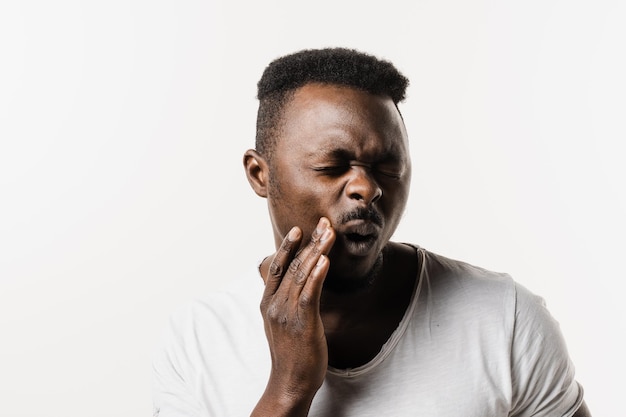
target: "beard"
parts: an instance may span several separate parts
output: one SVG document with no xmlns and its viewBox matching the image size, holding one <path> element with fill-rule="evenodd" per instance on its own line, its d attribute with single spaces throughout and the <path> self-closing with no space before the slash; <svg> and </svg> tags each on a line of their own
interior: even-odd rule
<svg viewBox="0 0 626 417">
<path fill-rule="evenodd" d="M 366 292 L 373 286 L 382 269 L 384 260 L 383 251 L 381 251 L 369 271 L 363 275 L 359 276 L 352 276 L 332 274 L 332 267 L 324 282 L 323 287 L 324 290 L 338 295 L 351 295 Z"/>
</svg>

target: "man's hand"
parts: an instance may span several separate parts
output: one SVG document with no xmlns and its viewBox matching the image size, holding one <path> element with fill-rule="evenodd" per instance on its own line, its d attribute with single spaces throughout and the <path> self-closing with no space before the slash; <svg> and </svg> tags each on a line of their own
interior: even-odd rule
<svg viewBox="0 0 626 417">
<path fill-rule="evenodd" d="M 314 395 L 323 383 L 328 363 L 328 352 L 325 334 L 320 315 L 320 301 L 323 283 L 329 268 L 328 254 L 335 240 L 335 234 L 327 218 L 321 218 L 308 244 L 298 251 L 302 240 L 302 231 L 296 226 L 286 236 L 271 263 L 266 279 L 266 284 L 261 306 L 272 362 L 271 374 L 264 394 L 254 411 L 253 416 L 271 415 L 276 416 L 306 416 Z"/>
</svg>

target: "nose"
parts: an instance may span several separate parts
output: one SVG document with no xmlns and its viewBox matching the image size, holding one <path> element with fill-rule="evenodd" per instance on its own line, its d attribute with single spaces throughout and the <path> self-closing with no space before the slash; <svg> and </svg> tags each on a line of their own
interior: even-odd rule
<svg viewBox="0 0 626 417">
<path fill-rule="evenodd" d="M 346 186 L 345 191 L 349 198 L 362 201 L 368 206 L 378 200 L 382 195 L 382 191 L 372 174 L 370 167 L 363 165 L 351 164 L 350 177 Z"/>
</svg>

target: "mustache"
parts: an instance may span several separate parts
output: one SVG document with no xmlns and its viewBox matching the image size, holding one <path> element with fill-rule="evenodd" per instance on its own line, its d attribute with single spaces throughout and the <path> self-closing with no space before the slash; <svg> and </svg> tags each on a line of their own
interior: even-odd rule
<svg viewBox="0 0 626 417">
<path fill-rule="evenodd" d="M 343 224 L 353 220 L 363 220 L 370 221 L 379 226 L 382 227 L 383 223 L 383 218 L 381 214 L 375 209 L 371 207 L 367 208 L 360 207 L 354 210 L 344 214 L 340 216 L 339 221 L 340 224 Z"/>
</svg>

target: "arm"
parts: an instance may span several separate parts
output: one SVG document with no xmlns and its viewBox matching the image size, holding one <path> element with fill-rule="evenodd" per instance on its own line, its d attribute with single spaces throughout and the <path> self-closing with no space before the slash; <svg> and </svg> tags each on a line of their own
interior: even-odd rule
<svg viewBox="0 0 626 417">
<path fill-rule="evenodd" d="M 552 316 L 546 307 L 545 301 L 520 285 L 516 284 L 516 310 L 511 352 L 512 357 L 513 399 L 512 415 L 561 416 L 566 415 L 576 417 L 590 417 L 590 412 L 582 400 L 582 387 L 575 381 L 575 370 L 567 349 L 566 343 L 558 323 Z M 575 413 L 571 414 L 578 403 L 580 405 Z"/>
<path fill-rule="evenodd" d="M 322 218 L 319 223 L 309 242 L 302 250 L 298 251 L 303 234 L 299 228 L 293 228 L 285 238 L 271 263 L 266 279 L 266 285 L 261 304 L 261 309 L 271 356 L 272 366 L 266 389 L 252 413 L 252 417 L 273 416 L 307 416 L 314 397 L 324 380 L 328 363 L 328 355 L 326 339 L 319 309 L 323 282 L 330 266 L 327 255 L 336 237 L 327 219 Z"/>
</svg>

